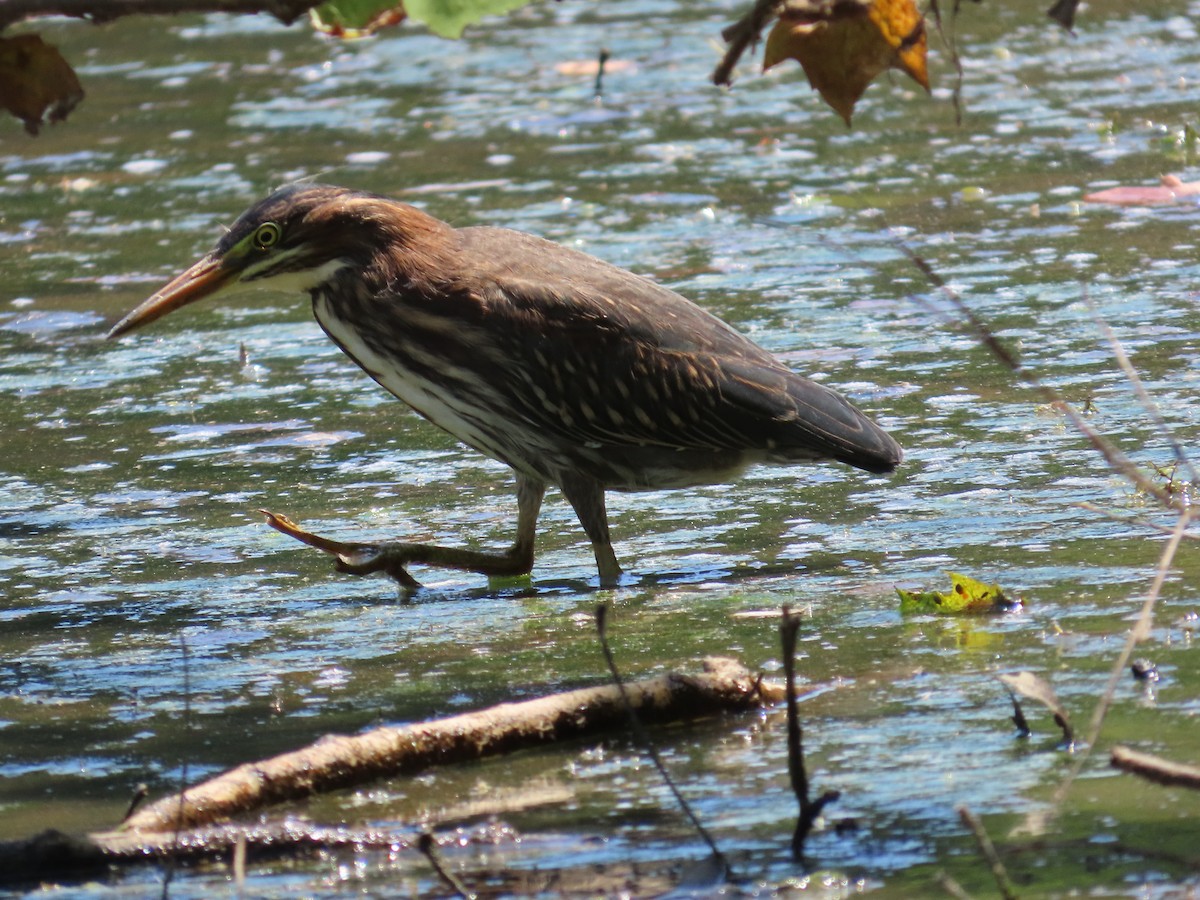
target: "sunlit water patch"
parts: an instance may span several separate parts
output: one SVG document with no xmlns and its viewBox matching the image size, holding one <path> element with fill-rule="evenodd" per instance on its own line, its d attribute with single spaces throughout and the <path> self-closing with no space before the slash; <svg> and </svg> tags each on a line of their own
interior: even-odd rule
<svg viewBox="0 0 1200 900">
<path fill-rule="evenodd" d="M 731 92 L 706 83 L 728 8 L 642 1 L 593 9 L 553 3 L 485 24 L 454 45 L 409 28 L 336 45 L 264 20 L 208 18 L 165 23 L 152 48 L 133 24 L 54 30 L 88 82 L 88 99 L 67 123 L 0 151 L 0 245 L 10 251 L 0 309 L 0 588 L 0 795 L 7 835 L 113 826 L 138 781 L 163 794 L 189 778 L 376 723 L 411 721 L 605 679 L 591 612 L 610 599 L 614 653 L 629 677 L 692 665 L 705 654 L 730 653 L 779 677 L 774 610 L 785 603 L 806 613 L 800 664 L 813 783 L 843 792 L 810 849 L 826 892 L 926 893 L 940 864 L 986 893 L 953 807 L 969 802 L 996 830 L 1038 812 L 1070 763 L 1047 716 L 1031 713 L 1036 735 L 1017 740 L 997 672 L 1029 669 L 1048 676 L 1080 724 L 1088 719 L 1166 537 L 1080 508 L 1081 501 L 1168 525 L 1037 392 L 1016 387 L 897 248 L 898 239 L 925 260 L 1050 384 L 1139 462 L 1169 471 L 1173 453 L 1137 402 L 1090 308 L 1112 327 L 1187 449 L 1197 426 L 1196 206 L 1109 209 L 1081 202 L 1097 185 L 1152 184 L 1166 171 L 1195 180 L 1184 128 L 1196 106 L 1194 16 L 1159 8 L 1082 11 L 1074 39 L 1053 30 L 1033 3 L 962 12 L 964 126 L 955 127 L 943 48 L 932 98 L 895 77 L 870 88 L 848 132 L 788 64 L 761 78 L 747 59 Z M 105 343 L 104 328 L 204 251 L 247 204 L 281 182 L 310 176 L 401 196 L 456 224 L 513 225 L 596 254 L 670 284 L 729 320 L 797 369 L 848 393 L 902 441 L 907 462 L 895 476 L 763 466 L 732 485 L 608 498 L 617 550 L 628 574 L 620 591 L 599 593 L 589 543 L 557 491 L 547 497 L 533 579 L 504 584 L 457 572 L 419 571 L 428 588 L 406 603 L 388 581 L 337 576 L 330 559 L 267 528 L 257 510 L 271 508 L 341 540 L 405 539 L 504 547 L 516 523 L 512 476 L 405 412 L 329 345 L 298 298 L 195 305 L 135 336 Z M 533 798 L 549 778 L 554 800 L 493 806 L 508 839 L 450 854 L 460 871 L 520 893 L 544 870 L 572 878 L 592 865 L 666 890 L 705 856 L 643 755 L 622 735 L 347 792 L 312 805 L 316 820 L 474 828 L 463 803 L 500 792 Z M 786 852 L 794 813 L 779 713 L 654 732 L 671 768 L 750 892 L 804 881 Z M 1110 727 L 1114 737 L 1186 759 L 1195 704 L 1193 555 L 1170 576 L 1148 653 L 1165 677 L 1152 693 L 1122 680 Z M 400 896 L 437 887 L 415 854 L 341 854 L 251 871 L 254 896 L 341 896 L 362 889 Z M 1077 790 L 1075 831 L 1152 845 L 1195 804 L 1109 776 L 1100 753 Z M 943 587 L 948 569 L 997 581 L 1026 601 L 1020 615 L 966 623 L 900 614 L 893 587 Z M 1102 895 L 1140 884 L 1137 854 L 1087 883 Z M 184 898 L 229 889 L 223 871 L 178 875 L 171 892 Z M 157 872 L 54 896 L 143 895 Z M 605 46 L 628 65 L 606 73 L 600 100 L 584 67 Z M 1045 860 L 1021 870 L 1034 893 L 1055 878 Z M 602 894 L 621 881 L 568 882 Z"/>
</svg>

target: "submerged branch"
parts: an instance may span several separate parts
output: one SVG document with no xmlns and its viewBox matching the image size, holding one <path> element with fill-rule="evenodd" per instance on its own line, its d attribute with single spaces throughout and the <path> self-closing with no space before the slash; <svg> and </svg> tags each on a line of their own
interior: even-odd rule
<svg viewBox="0 0 1200 900">
<path fill-rule="evenodd" d="M 181 832 L 100 832 L 82 836 L 70 835 L 51 829 L 26 839 L 0 842 L 0 884 L 33 883 L 44 880 L 60 881 L 103 876 L 113 865 L 133 865 L 168 860 L 174 865 L 186 861 L 219 859 L 249 853 L 255 858 L 287 856 L 339 848 L 394 850 L 414 845 L 415 834 L 371 828 L 326 827 L 307 822 L 291 821 L 261 824 L 208 826 Z"/>
</svg>

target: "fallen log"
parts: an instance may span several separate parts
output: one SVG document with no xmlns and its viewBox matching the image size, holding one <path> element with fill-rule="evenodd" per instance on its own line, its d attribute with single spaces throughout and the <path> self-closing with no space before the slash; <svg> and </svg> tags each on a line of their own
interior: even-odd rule
<svg viewBox="0 0 1200 900">
<path fill-rule="evenodd" d="M 348 840 L 359 845 L 382 841 L 395 847 L 409 842 L 395 833 L 371 835 L 299 824 L 222 824 L 274 804 L 362 784 L 376 779 L 415 774 L 434 765 L 453 764 L 551 743 L 628 728 L 628 712 L 617 687 L 612 684 L 566 692 L 411 725 L 382 727 L 354 736 L 327 736 L 302 749 L 238 767 L 134 812 L 117 830 L 76 837 L 48 831 L 25 840 L 0 842 L 0 859 L 7 860 L 0 881 L 18 881 L 94 871 L 97 866 L 172 857 L 220 856 L 240 842 L 277 852 L 290 845 L 297 849 L 336 845 Z M 704 660 L 704 671 L 696 675 L 673 673 L 624 685 L 630 705 L 645 724 L 658 725 L 765 706 L 783 698 L 783 687 L 764 681 L 731 658 L 712 657 Z"/>
<path fill-rule="evenodd" d="M 383 727 L 355 736 L 328 736 L 307 747 L 265 760 L 245 764 L 136 811 L 121 829 L 152 832 L 194 828 L 223 821 L 283 802 L 362 784 L 382 778 L 414 774 L 435 765 L 472 760 L 627 726 L 627 714 L 616 685 L 607 685 L 562 693 L 436 720 L 396 727 Z M 777 696 L 737 661 L 725 658 L 707 658 L 701 675 L 669 674 L 627 685 L 629 700 L 642 721 L 652 724 L 711 715 L 719 711 L 757 707 Z"/>
</svg>

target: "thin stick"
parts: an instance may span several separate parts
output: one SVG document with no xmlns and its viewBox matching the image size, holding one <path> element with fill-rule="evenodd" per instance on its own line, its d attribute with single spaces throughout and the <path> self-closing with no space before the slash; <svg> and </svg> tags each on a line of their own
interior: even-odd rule
<svg viewBox="0 0 1200 900">
<path fill-rule="evenodd" d="M 421 833 L 418 840 L 418 849 L 427 859 L 441 880 L 458 896 L 467 900 L 475 900 L 477 895 L 466 888 L 461 881 L 445 868 L 440 858 L 435 840 L 432 834 L 426 831 Z"/>
<path fill-rule="evenodd" d="M 1017 895 L 1004 866 L 982 822 L 974 812 L 964 805 L 956 808 L 960 819 L 967 828 L 973 833 L 982 854 L 988 863 L 1002 897 L 1006 900 L 1016 900 Z"/>
<path fill-rule="evenodd" d="M 188 755 L 184 754 L 181 764 L 179 804 L 173 831 L 173 848 L 166 861 L 161 894 L 161 900 L 168 900 L 169 888 L 176 870 L 176 850 L 179 846 L 181 834 L 185 826 L 185 806 L 184 793 L 188 779 Z M 179 639 L 182 661 L 183 695 L 184 700 L 183 715 L 183 728 L 186 735 L 191 726 L 190 655 L 186 637 L 181 633 Z M 125 820 L 132 817 L 132 808 Z"/>
<path fill-rule="evenodd" d="M 798 861 L 802 859 L 805 841 L 826 804 L 835 800 L 841 795 L 835 791 L 824 792 L 816 801 L 810 800 L 810 786 L 803 755 L 802 731 L 797 708 L 795 682 L 795 662 L 796 640 L 801 620 L 801 616 L 792 613 L 789 607 L 785 605 L 782 610 L 780 629 L 786 682 L 788 767 L 792 787 L 799 804 L 799 814 L 792 840 L 792 855 Z"/>
<path fill-rule="evenodd" d="M 1123 516 L 1110 511 L 1088 501 L 1081 501 L 1073 505 L 1081 509 L 1090 511 L 1116 522 L 1155 530 L 1165 534 L 1171 535 L 1175 533 L 1175 528 L 1158 524 L 1136 515 Z M 1184 540 L 1200 540 L 1200 534 L 1184 533 L 1182 536 Z"/>
<path fill-rule="evenodd" d="M 610 57 L 609 51 L 605 48 L 601 48 L 599 52 L 597 64 L 597 72 L 594 84 L 594 100 L 599 101 L 603 99 L 603 78 L 606 64 Z"/>
<path fill-rule="evenodd" d="M 727 86 L 732 84 L 732 73 L 741 57 L 751 45 L 755 44 L 760 40 L 762 31 L 770 21 L 776 17 L 785 0 L 756 0 L 754 7 L 734 24 L 725 29 L 722 36 L 730 44 L 722 59 L 712 74 L 711 79 L 716 86 Z"/>
<path fill-rule="evenodd" d="M 1063 782 L 1055 793 L 1055 801 L 1060 803 L 1086 763 L 1095 745 L 1107 713 L 1115 696 L 1116 689 L 1125 672 L 1136 645 L 1149 636 L 1155 606 L 1169 570 L 1187 527 L 1199 513 L 1186 508 L 1180 515 L 1172 534 L 1161 555 L 1154 580 L 1144 602 L 1138 618 L 1113 666 L 1104 692 L 1090 720 L 1084 747 Z"/>
<path fill-rule="evenodd" d="M 893 243 L 953 305 L 969 324 L 977 339 L 1020 379 L 1042 395 L 1043 400 L 1063 413 L 1115 471 L 1129 479 L 1136 487 L 1157 500 L 1166 508 L 1178 510 L 1182 505 L 1161 487 L 1149 479 L 1134 462 L 1093 428 L 1074 407 L 1070 404 L 1053 388 L 1043 383 L 1036 374 L 1027 369 L 1007 347 L 998 339 L 985 322 L 974 313 L 957 292 L 950 288 L 938 273 L 897 236 L 893 236 Z"/>
<path fill-rule="evenodd" d="M 971 896 L 957 881 L 944 871 L 939 871 L 936 876 L 935 879 L 939 885 L 946 893 L 958 900 L 971 900 Z"/>
<path fill-rule="evenodd" d="M 237 897 L 244 896 L 246 881 L 247 838 L 243 833 L 237 839 L 233 849 L 232 860 L 232 871 Z"/>
<path fill-rule="evenodd" d="M 1200 483 L 1200 476 L 1172 431 L 1164 419 L 1158 406 L 1145 387 L 1118 337 L 1101 315 L 1090 295 L 1085 288 L 1083 295 L 1096 327 L 1104 334 L 1117 361 L 1133 388 L 1143 408 L 1156 425 L 1160 434 L 1170 445 L 1177 461 L 1187 469 L 1192 483 Z"/>
<path fill-rule="evenodd" d="M 633 732 L 647 753 L 678 804 L 687 818 L 709 848 L 713 857 L 727 877 L 731 870 L 727 860 L 679 790 L 663 763 L 657 750 L 641 722 L 627 694 L 625 686 L 608 643 L 606 634 L 607 604 L 603 603 L 596 606 L 595 617 L 600 645 L 612 678 L 625 705 Z"/>
<path fill-rule="evenodd" d="M 1123 746 L 1112 747 L 1110 761 L 1112 766 L 1164 786 L 1179 786 L 1200 791 L 1200 768 L 1175 762 L 1153 755 L 1135 751 Z"/>
<path fill-rule="evenodd" d="M 139 783 L 136 787 L 134 793 L 131 798 L 130 803 L 121 821 L 123 822 L 129 819 L 147 796 L 149 792 L 149 786 L 145 783 Z"/>
<path fill-rule="evenodd" d="M 954 2 L 949 29 L 947 29 L 938 0 L 931 0 L 928 11 L 933 17 L 937 31 L 949 52 L 949 58 L 956 74 L 955 85 L 952 94 L 952 102 L 955 113 L 955 125 L 961 127 L 963 119 L 962 91 L 965 73 L 958 47 L 956 26 L 960 6 L 958 2 Z"/>
</svg>

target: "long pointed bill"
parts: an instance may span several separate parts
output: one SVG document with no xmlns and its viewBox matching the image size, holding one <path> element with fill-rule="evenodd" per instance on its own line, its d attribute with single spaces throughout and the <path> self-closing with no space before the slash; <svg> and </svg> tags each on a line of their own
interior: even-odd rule
<svg viewBox="0 0 1200 900">
<path fill-rule="evenodd" d="M 153 321 L 183 306 L 212 295 L 231 281 L 235 276 L 235 272 L 222 267 L 221 260 L 214 254 L 208 254 L 194 264 L 117 322 L 107 334 L 107 338 L 111 339 Z"/>
</svg>

